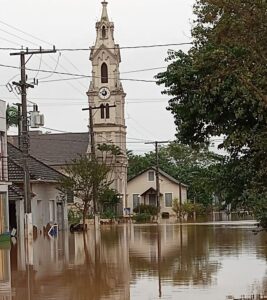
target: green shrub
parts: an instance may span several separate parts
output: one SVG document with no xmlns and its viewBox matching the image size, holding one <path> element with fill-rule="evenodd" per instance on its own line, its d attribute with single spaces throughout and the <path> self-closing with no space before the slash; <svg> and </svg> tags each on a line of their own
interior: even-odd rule
<svg viewBox="0 0 267 300">
<path fill-rule="evenodd" d="M 134 220 L 138 223 L 145 223 L 150 221 L 151 219 L 151 215 L 147 213 L 139 213 L 141 214 L 137 214 L 133 217 L 133 221 Z"/>
<path fill-rule="evenodd" d="M 115 214 L 113 210 L 111 209 L 107 209 L 101 214 L 101 218 L 104 219 L 113 219 L 115 218 Z"/>
<path fill-rule="evenodd" d="M 133 209 L 133 212 L 139 214 L 148 214 L 152 216 L 158 215 L 157 214 L 157 207 L 150 205 L 141 204 L 139 205 Z"/>
<path fill-rule="evenodd" d="M 69 209 L 68 214 L 68 220 L 69 224 L 75 224 L 80 223 L 80 222 L 82 218 L 82 213 L 78 211 L 73 209 Z"/>
</svg>

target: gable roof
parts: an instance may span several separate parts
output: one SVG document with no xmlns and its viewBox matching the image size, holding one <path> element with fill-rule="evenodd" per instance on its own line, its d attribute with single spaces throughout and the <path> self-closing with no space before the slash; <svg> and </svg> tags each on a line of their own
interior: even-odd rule
<svg viewBox="0 0 267 300">
<path fill-rule="evenodd" d="M 97 49 L 94 47 L 92 47 L 90 55 L 90 60 L 94 60 L 94 59 L 100 52 L 104 50 L 106 52 L 114 59 L 117 60 L 118 58 L 120 63 L 121 62 L 120 49 L 118 44 L 115 44 L 114 51 L 116 52 L 114 53 L 108 48 L 104 45 L 103 44 Z M 116 51 L 117 49 L 117 53 Z"/>
<path fill-rule="evenodd" d="M 30 140 L 30 153 L 31 155 L 44 163 L 49 166 L 59 166 L 64 165 L 80 155 L 83 155 L 87 153 L 89 142 L 89 132 L 77 133 L 67 133 L 47 134 L 43 134 L 38 131 L 31 131 L 29 136 Z M 18 140 L 17 136 L 9 136 L 8 138 L 9 142 L 18 147 Z"/>
<path fill-rule="evenodd" d="M 146 194 L 150 193 L 154 194 L 155 193 L 156 194 L 157 193 L 156 189 L 155 189 L 152 187 L 151 187 L 148 189 L 139 196 L 144 196 Z M 162 195 L 162 193 L 159 194 Z"/>
<path fill-rule="evenodd" d="M 179 185 L 180 184 L 185 187 L 187 187 L 189 186 L 177 180 L 173 177 L 165 172 L 163 170 L 159 169 L 159 174 L 164 177 L 171 181 L 172 182 Z M 141 172 L 130 179 L 127 181 L 129 182 L 133 180 L 146 172 L 150 171 L 151 170 L 155 171 L 156 173 L 156 167 L 152 167 L 148 168 L 142 171 Z"/>
<path fill-rule="evenodd" d="M 28 161 L 30 180 L 33 181 L 37 180 L 41 182 L 58 182 L 63 175 L 30 155 L 29 156 Z M 9 143 L 7 144 L 8 162 L 8 166 L 9 180 L 13 182 L 24 182 L 23 161 L 23 152 L 13 145 Z"/>
</svg>

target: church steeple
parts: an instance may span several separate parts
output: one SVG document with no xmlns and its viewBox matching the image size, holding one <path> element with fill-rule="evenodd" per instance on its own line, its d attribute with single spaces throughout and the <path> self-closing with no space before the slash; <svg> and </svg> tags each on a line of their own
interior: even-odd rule
<svg viewBox="0 0 267 300">
<path fill-rule="evenodd" d="M 109 20 L 107 10 L 107 4 L 109 3 L 104 0 L 102 3 L 102 7 L 103 5 L 102 10 L 101 21 L 105 21 L 109 22 Z"/>
<path fill-rule="evenodd" d="M 102 12 L 100 20 L 96 23 L 96 29 L 97 33 L 95 47 L 98 48 L 102 46 L 103 45 L 109 48 L 111 48 L 115 47 L 114 36 L 114 26 L 113 22 L 110 22 L 109 20 L 107 8 L 108 3 L 104 0 L 102 3 Z"/>
<path fill-rule="evenodd" d="M 96 107 L 93 117 L 93 124 L 95 143 L 96 146 L 106 144 L 117 147 L 121 153 L 114 158 L 112 154 L 107 154 L 106 161 L 112 168 L 112 188 L 116 190 L 121 197 L 121 201 L 119 208 L 122 215 L 126 206 L 127 180 L 127 165 L 126 142 L 125 107 L 125 99 L 126 95 L 123 89 L 120 78 L 119 67 L 121 60 L 119 45 L 115 43 L 114 36 L 114 24 L 109 19 L 107 9 L 107 2 L 103 0 L 102 5 L 102 11 L 101 18 L 96 24 L 96 40 L 95 45 L 91 48 L 90 59 L 92 63 L 92 79 L 87 93 L 88 97 L 89 107 Z M 103 153 L 96 151 L 96 157 L 103 160 Z"/>
</svg>

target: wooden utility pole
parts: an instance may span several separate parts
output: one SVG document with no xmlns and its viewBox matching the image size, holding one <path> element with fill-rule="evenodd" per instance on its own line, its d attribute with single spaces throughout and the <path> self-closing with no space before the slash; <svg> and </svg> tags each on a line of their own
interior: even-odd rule
<svg viewBox="0 0 267 300">
<path fill-rule="evenodd" d="M 158 219 L 160 216 L 160 189 L 159 172 L 159 151 L 158 153 L 159 144 L 166 144 L 170 142 L 168 141 L 157 141 L 153 142 L 148 142 L 145 144 L 151 144 L 155 145 L 156 164 L 156 201 L 157 205 Z"/>
<path fill-rule="evenodd" d="M 102 108 L 102 106 L 91 106 L 90 103 L 88 108 L 81 109 L 83 110 L 81 111 L 89 111 L 89 121 L 90 139 L 91 157 L 91 159 L 92 161 L 96 159 L 96 155 L 95 138 L 94 127 L 93 114 L 93 110 L 97 110 Z M 98 211 L 97 203 L 96 200 L 96 190 L 94 186 L 93 187 L 93 200 L 94 214 L 95 216 Z M 109 105 L 109 109 L 111 107 L 116 107 L 116 105 Z"/>
<path fill-rule="evenodd" d="M 25 214 L 31 214 L 31 198 L 30 183 L 28 163 L 29 151 L 29 145 L 28 126 L 27 103 L 27 88 L 34 88 L 34 85 L 27 83 L 26 66 L 27 63 L 33 55 L 39 54 L 52 53 L 56 52 L 55 46 L 52 50 L 44 50 L 41 48 L 38 50 L 33 50 L 29 51 L 28 48 L 19 52 L 15 53 L 10 53 L 11 56 L 20 56 L 21 81 L 17 82 L 12 82 L 12 84 L 19 87 L 21 92 L 21 133 L 20 142 L 21 150 L 23 154 L 23 160 L 24 182 L 24 196 Z M 27 56 L 30 55 L 29 59 L 25 62 L 25 56 Z M 27 220 L 27 218 L 24 219 Z"/>
</svg>

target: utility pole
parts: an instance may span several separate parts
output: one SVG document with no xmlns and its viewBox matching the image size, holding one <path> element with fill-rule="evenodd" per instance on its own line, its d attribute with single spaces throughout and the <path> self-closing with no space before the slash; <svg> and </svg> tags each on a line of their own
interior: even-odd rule
<svg viewBox="0 0 267 300">
<path fill-rule="evenodd" d="M 17 82 L 12 82 L 12 84 L 19 87 L 21 94 L 21 131 L 20 142 L 21 150 L 23 154 L 23 160 L 24 182 L 24 192 L 25 218 L 25 228 L 27 231 L 27 235 L 31 234 L 32 230 L 28 227 L 32 226 L 31 196 L 29 170 L 28 166 L 29 148 L 28 124 L 27 105 L 27 88 L 34 88 L 34 85 L 27 83 L 26 66 L 27 62 L 30 60 L 33 55 L 39 54 L 52 53 L 56 52 L 55 46 L 52 50 L 44 50 L 41 48 L 38 50 L 28 50 L 28 48 L 19 52 L 14 53 L 10 53 L 11 56 L 20 56 L 21 81 Z M 29 56 L 30 56 L 26 62 L 25 56 Z"/>
<path fill-rule="evenodd" d="M 92 161 L 96 159 L 96 155 L 95 138 L 94 127 L 93 114 L 93 110 L 97 110 L 102 108 L 102 106 L 91 106 L 90 103 L 88 108 L 81 109 L 83 110 L 81 111 L 89 111 L 89 121 L 90 137 L 91 159 Z M 96 200 L 96 190 L 94 186 L 93 187 L 93 200 L 94 214 L 95 216 L 98 210 Z M 116 105 L 109 105 L 109 108 L 114 107 L 116 107 Z"/>
<path fill-rule="evenodd" d="M 160 189 L 159 172 L 159 151 L 158 153 L 159 144 L 166 144 L 170 142 L 168 141 L 157 141 L 153 142 L 148 142 L 144 144 L 151 144 L 155 145 L 156 163 L 156 199 L 158 215 L 157 214 L 158 220 L 160 217 Z"/>
</svg>

